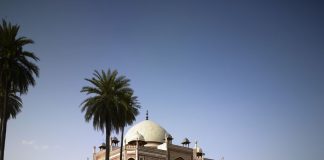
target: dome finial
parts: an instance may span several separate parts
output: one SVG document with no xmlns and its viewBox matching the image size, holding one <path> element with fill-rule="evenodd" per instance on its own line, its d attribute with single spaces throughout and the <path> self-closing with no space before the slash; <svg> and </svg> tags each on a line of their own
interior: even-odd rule
<svg viewBox="0 0 324 160">
<path fill-rule="evenodd" d="M 146 112 L 146 120 L 148 120 L 148 109 Z"/>
</svg>

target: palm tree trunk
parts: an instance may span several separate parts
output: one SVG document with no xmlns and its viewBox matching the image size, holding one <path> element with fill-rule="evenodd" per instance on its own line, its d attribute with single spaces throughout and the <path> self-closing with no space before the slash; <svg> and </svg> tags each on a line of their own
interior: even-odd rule
<svg viewBox="0 0 324 160">
<path fill-rule="evenodd" d="M 123 146 L 123 141 L 124 137 L 123 139 L 124 135 L 124 126 L 122 127 L 121 136 L 121 141 L 120 154 L 120 160 L 122 160 Z"/>
<path fill-rule="evenodd" d="M 0 158 L 2 159 L 0 160 L 4 160 L 4 155 L 5 145 L 6 133 L 7 121 L 9 120 L 5 119 L 4 120 L 4 126 L 2 132 L 2 136 L 3 138 L 1 144 L 2 153 Z"/>
<path fill-rule="evenodd" d="M 9 88 L 8 85 L 7 80 L 5 77 L 4 91 L 3 89 L 4 93 L 3 99 L 4 97 L 3 104 L 3 109 L 1 117 L 1 122 L 0 126 L 1 128 L 0 145 L 0 160 L 3 160 L 4 154 L 5 135 L 6 127 L 6 115 L 8 95 L 9 90 L 7 89 Z"/>
<path fill-rule="evenodd" d="M 2 143 L 1 136 L 2 138 L 1 134 L 2 136 L 2 114 L 0 114 L 0 144 Z M 0 83 L 0 96 L 1 94 L 0 99 L 1 97 L 4 98 L 0 100 L 0 101 L 4 101 L 5 100 L 4 91 L 1 89 L 3 89 Z M 0 77 L 2 80 L 2 73 L 4 72 L 0 72 Z M 1 148 L 0 151 L 0 158 L 2 154 Z M 3 106 L 0 106 L 0 108 L 1 110 L 4 105 L 3 103 Z"/>
<path fill-rule="evenodd" d="M 1 148 L 2 140 L 1 136 L 2 138 L 2 113 L 0 116 L 0 157 L 3 157 L 2 156 L 2 149 Z M 0 107 L 4 107 L 2 106 L 0 106 Z M 0 158 L 0 159 L 1 159 L 2 158 Z"/>
<path fill-rule="evenodd" d="M 110 136 L 111 132 L 110 134 L 111 128 L 111 127 L 109 123 L 107 121 L 106 123 L 106 151 L 105 160 L 109 160 L 110 152 Z"/>
</svg>

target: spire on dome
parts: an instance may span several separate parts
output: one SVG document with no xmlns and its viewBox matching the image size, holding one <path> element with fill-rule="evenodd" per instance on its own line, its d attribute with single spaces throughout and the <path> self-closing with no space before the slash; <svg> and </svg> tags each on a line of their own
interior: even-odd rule
<svg viewBox="0 0 324 160">
<path fill-rule="evenodd" d="M 146 120 L 148 120 L 148 109 L 146 112 Z"/>
</svg>

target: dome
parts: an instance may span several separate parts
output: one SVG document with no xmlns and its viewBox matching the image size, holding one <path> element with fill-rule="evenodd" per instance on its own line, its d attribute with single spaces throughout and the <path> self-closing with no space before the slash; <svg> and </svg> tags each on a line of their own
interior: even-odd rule
<svg viewBox="0 0 324 160">
<path fill-rule="evenodd" d="M 184 139 L 181 144 L 190 144 L 190 140 L 189 142 L 188 138 L 184 138 Z"/>
<path fill-rule="evenodd" d="M 149 145 L 153 143 L 154 144 L 160 144 L 164 143 L 165 136 L 167 133 L 165 129 L 156 123 L 150 120 L 145 120 L 135 125 L 129 129 L 125 136 L 126 143 L 131 142 L 134 136 L 135 138 L 137 134 L 140 134 L 148 144 Z"/>
<path fill-rule="evenodd" d="M 168 140 L 173 140 L 173 137 L 168 133 L 167 132 L 165 138 L 166 136 Z"/>
<path fill-rule="evenodd" d="M 119 143 L 119 141 L 117 137 L 112 137 L 111 139 L 112 143 Z"/>
<path fill-rule="evenodd" d="M 202 148 L 198 147 L 196 149 L 197 154 L 198 153 L 203 153 L 203 152 Z"/>
<path fill-rule="evenodd" d="M 100 147 L 99 145 L 99 149 L 101 149 L 99 150 L 106 149 L 106 144 L 104 143 L 102 143 Z"/>
</svg>

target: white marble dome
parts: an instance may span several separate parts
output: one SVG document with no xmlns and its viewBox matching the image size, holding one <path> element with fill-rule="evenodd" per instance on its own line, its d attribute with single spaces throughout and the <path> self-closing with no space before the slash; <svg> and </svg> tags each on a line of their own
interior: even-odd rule
<svg viewBox="0 0 324 160">
<path fill-rule="evenodd" d="M 197 147 L 196 150 L 197 153 L 203 153 L 203 151 L 201 147 Z"/>
<path fill-rule="evenodd" d="M 135 125 L 129 129 L 125 136 L 126 144 L 139 134 L 143 136 L 145 143 L 146 141 L 148 146 L 152 146 L 164 143 L 165 136 L 167 133 L 167 131 L 162 127 L 158 124 L 150 120 L 145 120 Z"/>
</svg>

